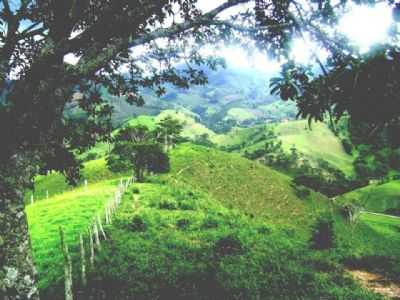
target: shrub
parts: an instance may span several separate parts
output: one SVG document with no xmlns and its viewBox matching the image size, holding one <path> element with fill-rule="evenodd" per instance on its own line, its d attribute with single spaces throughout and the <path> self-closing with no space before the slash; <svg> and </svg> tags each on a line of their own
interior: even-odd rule
<svg viewBox="0 0 400 300">
<path fill-rule="evenodd" d="M 335 243 L 334 222 L 333 218 L 331 214 L 326 214 L 319 217 L 316 222 L 312 230 L 312 236 L 310 242 L 311 248 L 319 250 L 329 249 L 334 247 Z"/>
<path fill-rule="evenodd" d="M 97 154 L 93 152 L 89 153 L 88 153 L 85 158 L 85 159 L 83 160 L 88 161 L 94 160 L 98 158 Z"/>
<path fill-rule="evenodd" d="M 132 193 L 135 194 L 139 194 L 140 192 L 140 191 L 137 187 L 133 187 L 135 188 L 132 188 Z"/>
<path fill-rule="evenodd" d="M 165 199 L 166 200 L 161 200 L 159 204 L 159 208 L 161 209 L 172 210 L 176 210 L 178 207 L 177 202 L 173 200 Z"/>
<path fill-rule="evenodd" d="M 138 215 L 135 215 L 132 219 L 130 225 L 131 230 L 141 232 L 145 231 L 147 228 L 147 226 L 142 217 Z"/>
<path fill-rule="evenodd" d="M 296 196 L 302 199 L 307 197 L 310 196 L 311 192 L 310 191 L 307 187 L 301 186 L 296 186 L 294 190 L 295 190 L 295 192 Z"/>
<path fill-rule="evenodd" d="M 216 217 L 212 216 L 208 216 L 203 222 L 202 226 L 201 227 L 205 229 L 217 228 L 219 225 L 219 221 Z"/>
<path fill-rule="evenodd" d="M 229 236 L 223 237 L 219 239 L 216 243 L 214 247 L 214 254 L 218 257 L 228 256 L 233 255 L 237 255 L 243 253 L 243 247 L 241 242 L 237 237 L 230 235 Z"/>
<path fill-rule="evenodd" d="M 188 228 L 190 224 L 190 220 L 186 219 L 187 218 L 182 218 L 177 221 L 176 226 L 180 229 L 186 229 Z"/>
</svg>

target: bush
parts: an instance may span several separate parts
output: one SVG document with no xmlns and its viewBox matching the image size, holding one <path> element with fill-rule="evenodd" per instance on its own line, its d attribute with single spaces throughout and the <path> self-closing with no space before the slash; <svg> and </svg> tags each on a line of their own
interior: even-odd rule
<svg viewBox="0 0 400 300">
<path fill-rule="evenodd" d="M 180 229 L 187 229 L 190 225 L 190 220 L 186 219 L 187 218 L 182 218 L 177 221 L 176 226 Z"/>
<path fill-rule="evenodd" d="M 312 230 L 312 236 L 310 242 L 311 248 L 319 250 L 330 249 L 334 247 L 335 245 L 334 221 L 331 214 L 326 214 L 319 217 L 316 222 Z"/>
<path fill-rule="evenodd" d="M 178 207 L 178 205 L 176 201 L 172 200 L 164 199 L 166 200 L 161 200 L 159 204 L 159 208 L 161 209 L 172 210 L 176 210 Z"/>
<path fill-rule="evenodd" d="M 94 160 L 98 158 L 97 154 L 93 152 L 89 153 L 88 153 L 85 158 L 85 159 L 83 160 L 88 161 Z"/>
<path fill-rule="evenodd" d="M 200 226 L 204 229 L 206 229 L 217 228 L 219 225 L 219 221 L 216 217 L 210 216 L 208 216 L 203 222 L 202 226 Z"/>
<path fill-rule="evenodd" d="M 295 186 L 295 188 L 294 188 L 296 196 L 302 199 L 307 197 L 310 196 L 311 192 L 310 191 L 307 187 L 301 186 Z"/>
<path fill-rule="evenodd" d="M 138 215 L 135 215 L 132 219 L 130 226 L 131 230 L 141 232 L 145 231 L 147 228 L 147 226 L 142 217 Z"/>
<path fill-rule="evenodd" d="M 218 257 L 228 256 L 233 255 L 237 255 L 243 253 L 244 251 L 241 241 L 234 236 L 230 235 L 219 239 L 216 243 L 214 247 L 214 254 Z"/>
<path fill-rule="evenodd" d="M 137 187 L 133 187 L 135 188 L 132 188 L 132 193 L 135 194 L 139 194 L 140 192 L 140 191 Z"/>
</svg>

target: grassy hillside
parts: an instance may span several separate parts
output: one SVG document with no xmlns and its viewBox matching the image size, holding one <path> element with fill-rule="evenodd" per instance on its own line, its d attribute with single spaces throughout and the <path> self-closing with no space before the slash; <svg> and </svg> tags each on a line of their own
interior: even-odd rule
<svg viewBox="0 0 400 300">
<path fill-rule="evenodd" d="M 75 187 L 71 186 L 65 181 L 65 177 L 61 174 L 57 172 L 53 172 L 48 175 L 44 176 L 43 175 L 35 177 L 35 187 L 34 191 L 27 191 L 25 197 L 26 202 L 30 202 L 30 198 L 33 193 L 35 201 L 40 200 L 46 199 L 48 190 L 49 198 L 67 191 L 75 190 Z M 93 184 L 112 178 L 116 178 L 121 176 L 121 174 L 115 174 L 110 171 L 106 168 L 106 161 L 104 157 L 99 159 L 90 161 L 84 164 L 82 172 L 82 179 L 79 186 L 83 185 L 85 178 L 89 184 Z"/>
<path fill-rule="evenodd" d="M 382 299 L 362 289 L 346 276 L 338 266 L 316 257 L 292 237 L 290 231 L 280 230 L 270 223 L 265 223 L 257 218 L 251 218 L 236 210 L 229 210 L 203 193 L 194 191 L 190 188 L 182 186 L 178 188 L 159 183 L 135 184 L 125 196 L 121 207 L 112 226 L 107 228 L 110 239 L 97 262 L 97 271 L 90 276 L 88 297 L 101 295 L 111 300 L 144 299 L 195 299 L 376 299 Z"/>
<path fill-rule="evenodd" d="M 110 172 L 106 167 L 105 158 L 87 162 L 83 171 L 84 178 L 88 179 L 88 187 L 82 186 L 74 187 L 67 185 L 63 176 L 58 173 L 52 173 L 46 176 L 39 176 L 35 181 L 35 199 L 41 201 L 36 201 L 32 204 L 27 205 L 26 210 L 31 238 L 34 260 L 39 276 L 39 287 L 43 293 L 51 295 L 53 289 L 58 287 L 62 283 L 63 273 L 63 259 L 60 249 L 59 226 L 63 226 L 67 242 L 73 250 L 78 244 L 78 234 L 84 232 L 97 212 L 101 211 L 105 203 L 113 196 L 120 179 L 124 175 Z M 46 200 L 46 191 L 49 191 L 49 198 Z M 77 261 L 77 257 L 73 257 L 73 261 Z M 30 198 L 29 191 L 26 196 Z"/>
<path fill-rule="evenodd" d="M 213 197 L 228 207 L 240 209 L 245 212 L 272 219 L 276 222 L 285 222 L 290 221 L 299 222 L 312 219 L 316 212 L 327 207 L 328 203 L 322 195 L 313 192 L 307 199 L 301 199 L 297 196 L 295 191 L 290 185 L 290 178 L 259 163 L 242 158 L 239 154 L 228 153 L 217 150 L 189 144 L 183 144 L 174 149 L 171 153 L 171 174 L 167 176 L 172 184 L 188 184 L 193 187 L 209 193 Z"/>
<path fill-rule="evenodd" d="M 308 157 L 311 161 L 317 159 L 324 159 L 334 166 L 348 174 L 352 173 L 352 157 L 345 152 L 340 141 L 325 124 L 320 122 L 312 124 L 311 131 L 308 127 L 306 120 L 297 120 L 278 124 L 276 127 L 276 132 L 279 136 L 279 139 L 282 140 L 284 149 L 289 150 L 294 144 L 297 149 Z"/>
<path fill-rule="evenodd" d="M 364 187 L 345 194 L 337 198 L 337 203 L 353 203 L 360 206 L 366 210 L 373 212 L 383 213 L 392 208 L 400 208 L 400 180 L 392 181 L 382 184 L 375 184 Z"/>
</svg>

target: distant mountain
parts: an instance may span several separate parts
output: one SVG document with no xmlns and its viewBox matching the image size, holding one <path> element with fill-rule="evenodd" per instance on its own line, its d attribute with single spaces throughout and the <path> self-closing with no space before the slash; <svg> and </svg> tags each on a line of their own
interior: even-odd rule
<svg viewBox="0 0 400 300">
<path fill-rule="evenodd" d="M 193 86 L 188 89 L 180 89 L 168 84 L 166 94 L 159 98 L 151 91 L 146 89 L 142 91 L 145 98 L 145 105 L 141 107 L 129 106 L 123 99 L 107 95 L 115 108 L 115 122 L 120 123 L 135 116 L 144 115 L 156 115 L 166 109 L 183 109 L 191 111 L 200 117 L 200 122 L 217 132 L 225 132 L 234 126 L 251 126 L 256 124 L 294 118 L 297 112 L 296 106 L 292 103 L 280 101 L 269 93 L 269 79 L 276 74 L 251 70 L 228 68 L 215 71 L 204 69 L 209 79 L 209 83 L 203 86 Z"/>
</svg>

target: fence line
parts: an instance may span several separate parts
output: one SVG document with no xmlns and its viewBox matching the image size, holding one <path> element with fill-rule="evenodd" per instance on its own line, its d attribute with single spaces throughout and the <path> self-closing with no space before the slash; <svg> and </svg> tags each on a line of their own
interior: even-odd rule
<svg viewBox="0 0 400 300">
<path fill-rule="evenodd" d="M 101 240 L 107 240 L 107 236 L 103 226 L 102 221 L 104 220 L 106 225 L 112 224 L 113 216 L 122 202 L 122 196 L 127 189 L 133 182 L 133 178 L 128 178 L 125 182 L 121 179 L 116 191 L 115 192 L 113 197 L 105 204 L 103 214 L 97 213 L 92 220 L 85 233 L 79 233 L 78 238 L 79 242 L 80 262 L 80 271 L 79 269 L 81 283 L 84 287 L 87 283 L 87 276 L 86 272 L 88 268 L 87 263 L 85 247 L 85 241 L 84 236 L 87 236 L 88 240 L 89 256 L 89 270 L 94 268 L 95 255 L 101 250 Z M 69 252 L 67 243 L 65 241 L 63 228 L 60 226 L 60 233 L 61 247 L 63 252 L 64 262 L 65 300 L 73 300 L 73 296 L 72 275 L 73 271 L 72 266 L 72 261 Z M 102 239 L 99 237 L 101 233 Z"/>
</svg>

